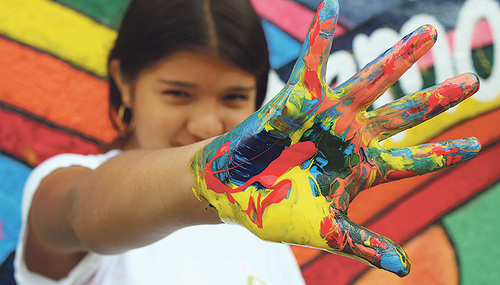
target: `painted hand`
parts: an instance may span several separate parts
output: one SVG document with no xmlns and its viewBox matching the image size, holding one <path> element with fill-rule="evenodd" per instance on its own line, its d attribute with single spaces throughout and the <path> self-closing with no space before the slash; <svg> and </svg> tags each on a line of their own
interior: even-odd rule
<svg viewBox="0 0 500 285">
<path fill-rule="evenodd" d="M 436 39 L 436 31 L 430 26 L 423 26 L 404 38 L 340 86 L 331 89 L 325 81 L 324 76 L 338 14 L 338 2 L 332 0 L 323 2 L 318 10 L 290 79 L 282 91 L 269 103 L 230 132 L 216 139 L 197 154 L 192 163 L 197 183 L 195 194 L 204 198 L 216 208 L 223 221 L 243 225 L 262 239 L 315 247 L 352 257 L 403 276 L 409 273 L 410 265 L 407 255 L 397 244 L 350 221 L 346 215 L 349 205 L 359 192 L 381 183 L 434 171 L 471 159 L 481 148 L 476 138 L 471 138 L 400 148 L 385 149 L 378 145 L 380 141 L 437 115 L 476 92 L 479 86 L 477 78 L 474 74 L 463 74 L 428 89 L 412 94 L 372 111 L 367 111 L 368 107 L 395 82 L 413 63 L 430 49 Z"/>
</svg>

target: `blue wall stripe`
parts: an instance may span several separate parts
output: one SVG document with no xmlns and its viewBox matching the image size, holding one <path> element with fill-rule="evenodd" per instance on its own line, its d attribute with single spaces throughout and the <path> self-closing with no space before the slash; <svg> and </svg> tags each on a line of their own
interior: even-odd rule
<svg viewBox="0 0 500 285">
<path fill-rule="evenodd" d="M 268 21 L 263 19 L 262 22 L 266 36 L 268 40 L 268 44 L 270 56 L 270 64 L 273 69 L 278 69 L 289 62 L 296 59 L 300 51 L 301 44 L 293 38 Z"/>
<path fill-rule="evenodd" d="M 0 248 L 0 261 L 3 261 L 10 251 L 14 249 L 17 243 L 21 220 L 20 213 L 20 205 L 23 187 L 26 180 L 31 170 L 31 168 L 13 159 L 2 154 L 0 154 L 0 199 L 1 203 L 0 208 L 0 221 L 1 225 Z"/>
</svg>

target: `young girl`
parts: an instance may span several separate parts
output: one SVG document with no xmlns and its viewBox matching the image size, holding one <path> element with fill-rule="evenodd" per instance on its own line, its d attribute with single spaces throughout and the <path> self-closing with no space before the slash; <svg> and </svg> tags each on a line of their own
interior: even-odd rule
<svg viewBox="0 0 500 285">
<path fill-rule="evenodd" d="M 37 167 L 26 184 L 23 211 L 26 222 L 17 252 L 15 276 L 19 284 L 248 284 L 253 281 L 271 284 L 303 284 L 300 271 L 288 246 L 262 241 L 241 227 L 226 225 L 193 227 L 177 230 L 193 224 L 220 223 L 216 211 L 196 199 L 190 188 L 180 187 L 184 183 L 193 184 L 187 164 L 200 144 L 193 144 L 229 131 L 258 109 L 264 100 L 269 69 L 267 44 L 259 18 L 247 0 L 206 1 L 202 0 L 134 0 L 130 4 L 123 19 L 115 44 L 109 55 L 110 114 L 121 134 L 105 154 L 96 156 L 64 155 L 56 156 Z M 94 237 L 104 242 L 100 245 L 83 239 L 91 233 L 76 228 L 72 220 L 88 209 L 107 228 Z"/>
<path fill-rule="evenodd" d="M 479 150 L 479 143 L 473 138 L 403 148 L 387 149 L 380 147 L 379 141 L 432 117 L 472 95 L 478 88 L 477 78 L 471 74 L 463 74 L 426 90 L 411 94 L 373 111 L 366 111 L 372 102 L 393 84 L 415 61 L 429 50 L 436 39 L 436 32 L 431 26 L 424 26 L 407 36 L 339 87 L 330 89 L 323 78 L 338 15 L 338 2 L 326 0 L 319 9 L 289 81 L 280 94 L 252 115 L 263 98 L 268 68 L 264 37 L 257 17 L 247 2 L 224 1 L 137 1 L 131 2 L 109 61 L 112 114 L 123 135 L 115 145 L 120 147 L 98 156 L 63 155 L 52 158 L 35 169 L 26 184 L 23 205 L 24 224 L 16 257 L 16 279 L 21 284 L 134 284 L 193 283 L 228 284 L 256 282 L 278 284 L 302 283 L 300 273 L 287 246 L 259 241 L 245 229 L 266 240 L 311 246 L 350 256 L 403 276 L 409 273 L 410 264 L 405 252 L 394 242 L 353 223 L 347 216 L 348 206 L 359 192 L 381 183 L 441 169 L 472 158 Z M 221 219 L 227 223 L 240 224 L 241 228 L 227 225 L 187 227 L 195 225 L 219 223 Z"/>
</svg>

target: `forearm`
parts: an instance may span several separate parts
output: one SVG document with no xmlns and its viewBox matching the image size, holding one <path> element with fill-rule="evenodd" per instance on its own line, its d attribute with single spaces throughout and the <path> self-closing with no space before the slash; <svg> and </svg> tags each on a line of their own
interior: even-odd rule
<svg viewBox="0 0 500 285">
<path fill-rule="evenodd" d="M 90 250 L 101 253 L 116 253 L 143 246 L 154 242 L 183 227 L 198 224 L 215 223 L 219 222 L 217 212 L 208 206 L 207 202 L 198 200 L 192 191 L 193 179 L 190 169 L 190 161 L 195 152 L 205 144 L 201 143 L 180 148 L 160 150 L 139 150 L 126 152 L 109 160 L 87 176 L 75 190 L 72 198 L 71 227 L 82 244 Z"/>
</svg>

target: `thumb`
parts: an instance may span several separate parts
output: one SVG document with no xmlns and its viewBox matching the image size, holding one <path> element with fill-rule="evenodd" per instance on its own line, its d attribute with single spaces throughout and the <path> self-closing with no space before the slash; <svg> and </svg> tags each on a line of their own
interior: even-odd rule
<svg viewBox="0 0 500 285">
<path fill-rule="evenodd" d="M 410 270 L 410 262 L 406 253 L 398 244 L 387 238 L 373 232 L 349 220 L 345 213 L 344 213 L 332 207 L 330 209 L 331 215 L 325 217 L 321 224 L 321 236 L 327 243 L 326 249 L 330 251 L 356 259 L 378 268 L 384 269 L 394 273 L 401 277 L 406 276 Z"/>
<path fill-rule="evenodd" d="M 326 65 L 331 49 L 335 28 L 337 24 L 339 16 L 339 5 L 338 0 L 325 0 L 320 5 L 312 22 L 296 62 L 290 76 L 289 81 L 291 85 L 297 84 L 300 80 L 305 80 L 307 86 L 311 85 L 315 86 L 320 81 L 324 80 L 326 69 Z M 307 75 L 308 71 L 312 74 Z"/>
</svg>

